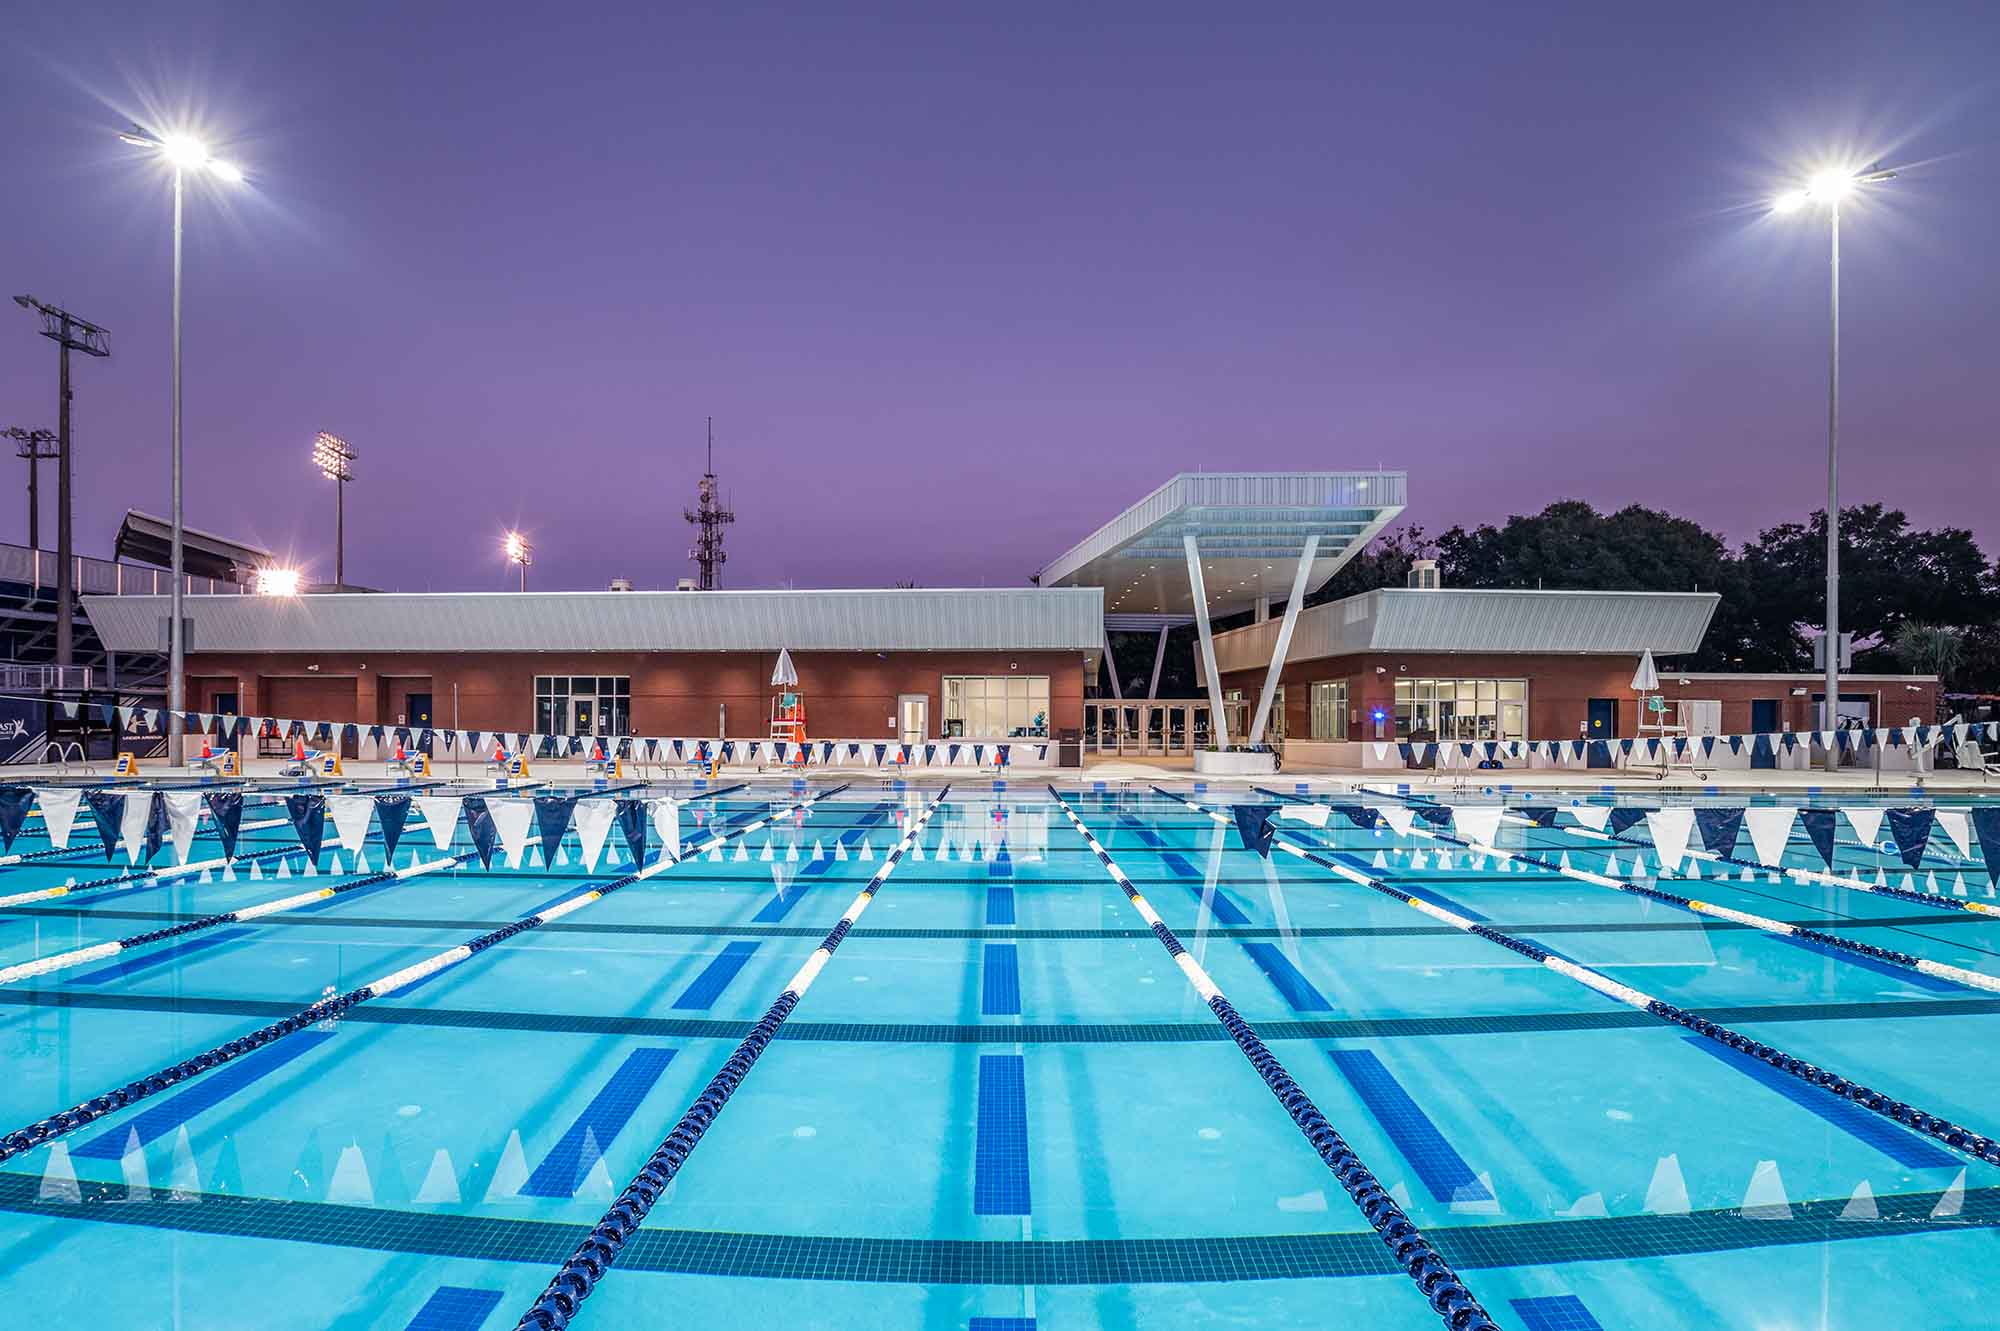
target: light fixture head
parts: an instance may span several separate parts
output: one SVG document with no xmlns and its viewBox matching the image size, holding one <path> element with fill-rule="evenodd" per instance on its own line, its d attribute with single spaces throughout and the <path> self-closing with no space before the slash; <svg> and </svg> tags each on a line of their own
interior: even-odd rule
<svg viewBox="0 0 2000 1331">
<path fill-rule="evenodd" d="M 210 157 L 207 147 L 200 140 L 188 135 L 168 135 L 159 141 L 158 148 L 174 165 L 185 168 L 198 168 L 208 164 Z"/>
<path fill-rule="evenodd" d="M 302 581 L 301 573 L 297 569 L 272 566 L 257 569 L 255 577 L 255 593 L 261 596 L 295 596 L 299 594 Z"/>
</svg>

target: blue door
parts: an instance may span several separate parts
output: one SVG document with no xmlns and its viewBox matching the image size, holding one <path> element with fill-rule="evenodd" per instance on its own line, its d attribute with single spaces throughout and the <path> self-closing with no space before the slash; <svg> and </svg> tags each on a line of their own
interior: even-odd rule
<svg viewBox="0 0 2000 1331">
<path fill-rule="evenodd" d="M 1614 766 L 1613 754 L 1608 741 L 1616 738 L 1616 699 L 1591 698 L 1587 703 L 1587 739 L 1593 742 L 1587 747 L 1587 761 L 1590 768 L 1608 768 Z M 1601 745 L 1595 741 L 1607 741 Z"/>
<path fill-rule="evenodd" d="M 1753 733 L 1775 735 L 1779 728 L 1779 701 L 1772 699 L 1756 699 L 1751 702 L 1751 729 Z M 1770 752 L 1760 754 L 1753 742 L 1751 764 L 1753 769 L 1772 769 L 1776 767 L 1776 747 L 1779 741 L 1773 737 Z"/>
</svg>

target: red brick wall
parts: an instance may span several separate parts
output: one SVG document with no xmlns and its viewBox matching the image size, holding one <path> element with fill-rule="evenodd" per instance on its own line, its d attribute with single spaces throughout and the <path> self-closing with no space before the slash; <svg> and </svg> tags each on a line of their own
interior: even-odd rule
<svg viewBox="0 0 2000 1331">
<path fill-rule="evenodd" d="M 409 692 L 431 692 L 439 726 L 452 724 L 452 689 L 457 684 L 458 725 L 464 729 L 533 729 L 535 675 L 621 675 L 631 677 L 633 730 L 642 735 L 714 735 L 720 706 L 727 705 L 729 735 L 748 738 L 767 734 L 775 653 L 580 653 L 405 654 L 194 654 L 189 657 L 189 696 L 199 710 L 210 710 L 215 693 L 237 691 L 241 713 L 386 724 L 406 713 Z M 793 657 L 808 710 L 808 733 L 824 737 L 890 736 L 894 729 L 898 694 L 929 696 L 932 736 L 941 731 L 943 675 L 1049 675 L 1051 732 L 1082 725 L 1083 669 L 1081 654 L 1069 652 L 873 653 L 799 652 Z M 325 702 L 322 713 L 281 713 L 270 700 L 304 696 Z"/>
<path fill-rule="evenodd" d="M 1586 717 L 1589 698 L 1615 699 L 1617 736 L 1638 735 L 1638 700 L 1629 687 L 1638 657 L 1387 653 L 1348 656 L 1287 663 L 1279 678 L 1286 686 L 1286 734 L 1299 738 L 1311 737 L 1310 683 L 1346 679 L 1349 685 L 1350 739 L 1371 738 L 1369 714 L 1378 705 L 1389 718 L 1387 731 L 1394 732 L 1396 678 L 1527 678 L 1529 739 L 1574 739 Z M 1810 729 L 1815 683 L 1807 679 L 1700 677 L 1681 687 L 1674 672 L 1661 668 L 1661 692 L 1671 713 L 1678 698 L 1720 700 L 1722 733 L 1749 733 L 1753 699 L 1772 699 L 1779 703 L 1779 728 Z M 1842 695 L 1864 694 L 1876 700 L 1877 725 L 1903 724 L 1912 715 L 1932 721 L 1938 685 L 1934 679 L 1869 676 L 1843 682 Z M 1253 704 L 1264 682 L 1263 670 L 1224 674 L 1224 689 L 1242 689 Z M 1808 690 L 1804 698 L 1791 695 L 1798 686 Z"/>
</svg>

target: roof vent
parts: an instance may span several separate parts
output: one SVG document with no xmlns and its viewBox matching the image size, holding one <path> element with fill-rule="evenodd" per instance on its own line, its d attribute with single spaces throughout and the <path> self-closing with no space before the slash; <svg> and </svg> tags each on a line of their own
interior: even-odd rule
<svg viewBox="0 0 2000 1331">
<path fill-rule="evenodd" d="M 1424 590 L 1435 590 L 1441 587 L 1441 579 L 1437 561 L 1433 559 L 1417 559 L 1412 561 L 1407 577 L 1406 586 L 1411 589 Z"/>
<path fill-rule="evenodd" d="M 680 591 L 693 591 L 699 589 L 695 579 L 687 577 L 683 577 L 678 580 L 676 589 Z"/>
<path fill-rule="evenodd" d="M 608 590 L 612 592 L 630 592 L 634 590 L 632 580 L 625 578 L 614 578 L 610 581 Z"/>
</svg>

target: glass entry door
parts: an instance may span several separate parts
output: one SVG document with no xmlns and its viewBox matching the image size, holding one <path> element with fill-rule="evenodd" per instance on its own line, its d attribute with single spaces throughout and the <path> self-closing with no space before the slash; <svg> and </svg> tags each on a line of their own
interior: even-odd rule
<svg viewBox="0 0 2000 1331">
<path fill-rule="evenodd" d="M 919 743 L 928 739 L 928 695 L 916 695 L 906 694 L 899 697 L 899 741 L 905 743 Z"/>
</svg>

